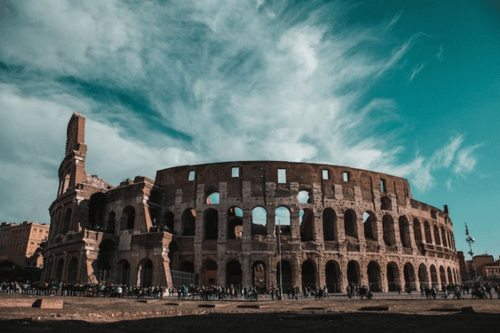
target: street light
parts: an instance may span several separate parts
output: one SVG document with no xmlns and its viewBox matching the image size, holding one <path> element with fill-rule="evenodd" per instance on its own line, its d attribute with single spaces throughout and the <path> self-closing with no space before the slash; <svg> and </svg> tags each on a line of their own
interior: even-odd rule
<svg viewBox="0 0 500 333">
<path fill-rule="evenodd" d="M 474 261 L 472 247 L 472 243 L 476 242 L 475 241 L 475 239 L 471 236 L 470 236 L 467 225 L 465 222 L 466 237 L 466 241 L 469 245 L 470 251 L 467 253 L 471 255 L 471 268 L 473 271 L 475 281 L 476 279 L 477 281 L 477 277 L 475 268 L 473 267 L 474 265 Z"/>
</svg>

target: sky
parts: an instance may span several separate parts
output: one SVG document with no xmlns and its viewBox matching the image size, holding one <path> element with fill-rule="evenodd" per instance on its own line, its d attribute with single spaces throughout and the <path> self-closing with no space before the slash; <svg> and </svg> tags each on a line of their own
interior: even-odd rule
<svg viewBox="0 0 500 333">
<path fill-rule="evenodd" d="M 66 127 L 73 111 L 86 117 L 87 170 L 116 186 L 124 179 L 141 175 L 154 178 L 157 170 L 181 165 L 244 160 L 280 160 L 340 165 L 387 173 L 409 179 L 414 198 L 441 209 L 448 204 L 458 250 L 467 251 L 465 222 L 475 240 L 473 253 L 500 256 L 500 229 L 498 225 L 500 138 L 500 3 L 486 0 L 426 1 L 322 1 L 206 0 L 200 1 L 68 0 L 0 0 L 0 221 L 50 223 L 48 208 L 56 196 L 58 184 L 57 171 L 64 156 Z"/>
</svg>

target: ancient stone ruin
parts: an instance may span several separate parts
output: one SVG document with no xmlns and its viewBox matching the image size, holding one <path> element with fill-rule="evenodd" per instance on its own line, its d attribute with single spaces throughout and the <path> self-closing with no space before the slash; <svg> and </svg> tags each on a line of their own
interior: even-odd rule
<svg viewBox="0 0 500 333">
<path fill-rule="evenodd" d="M 348 284 L 369 285 L 372 291 L 390 291 L 409 286 L 415 291 L 422 284 L 460 283 L 459 266 L 455 246 L 452 223 L 446 206 L 441 210 L 413 199 L 408 181 L 391 175 L 340 166 L 276 161 L 245 161 L 182 166 L 157 171 L 156 180 L 140 176 L 113 186 L 95 176 L 86 174 L 85 163 L 87 148 L 84 138 L 85 117 L 73 113 L 67 132 L 66 155 L 59 169 L 60 184 L 56 199 L 50 207 L 51 225 L 48 243 L 44 251 L 45 261 L 43 279 L 82 283 L 119 283 L 142 286 L 159 285 L 170 287 L 179 284 L 254 286 L 263 291 L 282 283 L 284 288 L 296 286 L 327 287 L 330 292 L 345 292 Z"/>
</svg>

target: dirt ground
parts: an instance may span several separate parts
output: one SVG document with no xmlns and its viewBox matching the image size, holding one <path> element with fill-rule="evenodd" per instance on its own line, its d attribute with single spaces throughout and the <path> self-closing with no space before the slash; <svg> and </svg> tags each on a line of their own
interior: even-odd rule
<svg viewBox="0 0 500 333">
<path fill-rule="evenodd" d="M 242 301 L 199 301 L 168 299 L 160 300 L 149 300 L 102 298 L 64 297 L 64 309 L 54 310 L 36 308 L 0 307 L 0 332 L 62 332 L 66 333 L 101 332 L 117 333 L 122 332 L 237 332 L 246 333 L 285 332 L 289 333 L 310 331 L 323 332 L 442 332 L 473 332 L 500 331 L 500 300 L 355 300 L 324 300 L 320 301 L 308 300 L 260 301 L 256 302 Z M 15 305 L 18 300 L 31 297 L 1 294 L 0 301 Z M 32 297 L 34 302 L 39 297 Z"/>
</svg>

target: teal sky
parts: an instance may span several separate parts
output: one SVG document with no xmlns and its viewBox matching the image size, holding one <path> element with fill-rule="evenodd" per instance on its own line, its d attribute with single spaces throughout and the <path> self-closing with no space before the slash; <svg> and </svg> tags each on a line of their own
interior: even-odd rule
<svg viewBox="0 0 500 333">
<path fill-rule="evenodd" d="M 500 118 L 500 4 L 496 1 L 267 1 L 261 0 L 215 1 L 76 1 L 64 0 L 16 1 L 0 0 L 0 209 L 0 221 L 19 222 L 26 220 L 49 222 L 48 207 L 55 198 L 58 184 L 57 170 L 63 158 L 67 122 L 74 111 L 87 118 L 86 141 L 88 145 L 87 170 L 116 185 L 123 179 L 142 175 L 154 178 L 156 170 L 179 165 L 239 160 L 281 160 L 326 163 L 384 172 L 409 179 L 414 198 L 439 208 L 449 207 L 458 250 L 466 251 L 464 223 L 475 238 L 474 252 L 500 256 L 500 230 L 495 212 L 499 201 L 500 180 L 497 165 L 500 160 L 499 136 Z"/>
</svg>

